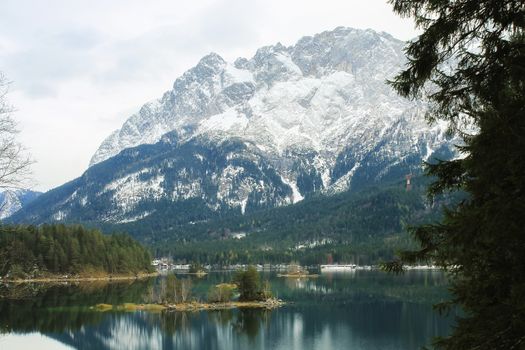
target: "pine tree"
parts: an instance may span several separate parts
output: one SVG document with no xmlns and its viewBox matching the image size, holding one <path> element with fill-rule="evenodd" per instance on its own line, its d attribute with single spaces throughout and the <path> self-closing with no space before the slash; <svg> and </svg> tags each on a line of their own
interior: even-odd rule
<svg viewBox="0 0 525 350">
<path fill-rule="evenodd" d="M 254 266 L 249 266 L 246 270 L 242 271 L 238 271 L 234 277 L 234 281 L 237 285 L 240 295 L 238 300 L 245 301 L 254 301 L 262 299 L 261 294 L 261 287 L 260 278 L 259 274 Z"/>
<path fill-rule="evenodd" d="M 464 312 L 452 334 L 436 342 L 437 347 L 447 349 L 525 349 L 525 32 L 525 2 L 516 0 L 436 0 L 391 0 L 395 12 L 406 17 L 412 17 L 423 33 L 407 46 L 408 66 L 390 83 L 402 95 L 413 99 L 426 98 L 432 107 L 427 117 L 430 121 L 443 120 L 448 121 L 451 132 L 463 139 L 463 144 L 459 147 L 462 157 L 451 161 L 441 160 L 427 166 L 427 173 L 437 179 L 429 188 L 430 197 L 458 190 L 465 191 L 469 197 L 456 207 L 448 208 L 442 221 L 435 224 L 416 227 L 411 230 L 421 246 L 420 250 L 402 252 L 400 261 L 387 264 L 387 270 L 400 271 L 402 264 L 431 260 L 451 273 L 452 300 L 441 307 L 459 306 Z"/>
</svg>

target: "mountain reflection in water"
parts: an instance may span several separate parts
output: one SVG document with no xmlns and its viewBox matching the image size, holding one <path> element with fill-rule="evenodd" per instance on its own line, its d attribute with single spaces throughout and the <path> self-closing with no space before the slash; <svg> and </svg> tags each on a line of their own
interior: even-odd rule
<svg viewBox="0 0 525 350">
<path fill-rule="evenodd" d="M 453 316 L 441 317 L 432 310 L 432 304 L 447 298 L 445 275 L 436 271 L 412 271 L 402 276 L 391 276 L 378 271 L 360 271 L 353 274 L 325 274 L 315 279 L 288 279 L 269 274 L 264 277 L 270 280 L 274 294 L 290 303 L 286 306 L 272 311 L 247 309 L 200 312 L 98 312 L 89 307 L 99 303 L 120 304 L 126 302 L 141 302 L 150 289 L 158 287 L 159 278 L 125 283 L 93 283 L 73 285 L 25 285 L 18 292 L 14 286 L 0 286 L 0 294 L 20 298 L 0 300 L 0 330 L 4 333 L 28 334 L 39 332 L 77 349 L 309 349 L 417 349 L 430 342 L 432 337 L 447 334 L 453 322 Z M 211 273 L 203 279 L 193 278 L 194 297 L 204 299 L 209 286 L 230 280 L 231 273 Z"/>
</svg>

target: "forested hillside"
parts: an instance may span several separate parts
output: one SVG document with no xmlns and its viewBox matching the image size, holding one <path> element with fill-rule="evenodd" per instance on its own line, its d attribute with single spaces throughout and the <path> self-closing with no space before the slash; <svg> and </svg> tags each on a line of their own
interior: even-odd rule
<svg viewBox="0 0 525 350">
<path fill-rule="evenodd" d="M 156 203 L 157 210 L 147 220 L 118 224 L 88 221 L 81 223 L 108 232 L 126 232 L 139 241 L 147 245 L 156 256 L 172 256 L 179 261 L 219 264 L 223 265 L 235 263 L 277 263 L 297 260 L 304 264 L 319 264 L 331 261 L 370 264 L 393 258 L 396 251 L 413 247 L 412 239 L 406 232 L 406 226 L 435 221 L 441 216 L 443 205 L 458 198 L 443 197 L 430 203 L 425 196 L 425 188 L 431 180 L 420 176 L 414 176 L 410 192 L 406 188 L 405 181 L 367 187 L 359 191 L 349 191 L 335 195 L 319 195 L 306 198 L 297 204 L 236 215 L 229 213 L 218 213 L 210 218 L 192 219 L 187 211 L 194 212 L 188 201 L 179 206 L 160 201 Z M 12 258 L 22 264 L 21 270 L 28 273 L 36 262 L 38 271 L 73 273 L 91 267 L 112 273 L 133 272 L 144 268 L 150 262 L 142 259 L 142 251 L 133 240 L 118 236 L 103 237 L 96 231 L 85 232 L 80 227 L 56 225 L 39 228 L 29 227 L 10 227 L 2 229 L 7 232 L 20 230 L 30 236 L 22 239 L 28 243 L 45 233 L 58 241 L 58 247 L 51 247 L 48 242 L 40 242 L 40 247 L 27 249 L 15 242 Z M 97 236 L 88 242 L 96 247 L 110 247 L 106 255 L 99 249 L 93 254 L 87 248 L 86 262 L 76 259 L 80 236 L 85 234 Z M 59 233 L 64 231 L 72 234 L 72 243 Z M 123 250 L 123 246 L 129 246 L 129 251 Z"/>
<path fill-rule="evenodd" d="M 356 193 L 348 192 L 334 196 L 320 196 L 307 199 L 295 205 L 257 212 L 243 216 L 234 216 L 211 221 L 197 222 L 185 225 L 170 225 L 169 215 L 158 221 L 158 228 L 142 227 L 137 224 L 126 225 L 126 231 L 140 233 L 140 237 L 149 245 L 153 247 L 156 255 L 172 255 L 181 260 L 222 264 L 235 263 L 261 263 L 299 261 L 306 264 L 317 264 L 329 261 L 344 262 L 374 263 L 392 258 L 397 250 L 411 247 L 412 239 L 406 232 L 406 226 L 435 221 L 441 216 L 443 205 L 461 199 L 461 193 L 453 197 L 443 197 L 431 203 L 427 201 L 424 191 L 428 179 L 415 178 L 411 190 L 407 191 L 403 182 L 367 189 Z"/>
<path fill-rule="evenodd" d="M 11 278 L 44 277 L 50 275 L 77 274 L 83 276 L 93 276 L 103 274 L 133 274 L 151 271 L 151 254 L 137 242 L 128 236 L 124 235 L 103 235 L 99 230 L 86 229 L 81 226 L 67 226 L 61 225 L 25 226 L 0 226 L 0 276 Z"/>
</svg>

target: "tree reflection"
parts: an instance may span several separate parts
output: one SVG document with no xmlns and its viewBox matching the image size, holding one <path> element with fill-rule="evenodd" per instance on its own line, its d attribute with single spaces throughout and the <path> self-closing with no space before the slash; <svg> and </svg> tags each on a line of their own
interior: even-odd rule
<svg viewBox="0 0 525 350">
<path fill-rule="evenodd" d="M 177 332 L 186 331 L 186 332 L 190 330 L 192 313 L 188 312 L 183 312 L 170 311 L 166 312 L 162 312 L 160 315 L 149 315 L 156 320 L 159 320 L 159 324 L 160 328 L 165 335 L 172 336 L 176 334 Z"/>
<path fill-rule="evenodd" d="M 263 326 L 267 325 L 271 314 L 271 310 L 242 309 L 240 309 L 237 314 L 233 326 L 238 332 L 246 334 L 251 341 L 256 337 Z"/>
<path fill-rule="evenodd" d="M 155 280 L 117 283 L 97 283 L 70 285 L 25 285 L 15 290 L 13 286 L 4 287 L 3 292 L 20 298 L 0 301 L 0 337 L 7 332 L 25 333 L 38 331 L 76 348 L 110 349 L 115 348 L 140 349 L 163 349 L 208 348 L 241 349 L 266 347 L 270 343 L 285 348 L 295 347 L 313 349 L 307 344 L 315 344 L 316 349 L 334 348 L 334 340 L 350 348 L 373 348 L 416 349 L 433 335 L 446 334 L 451 324 L 451 319 L 440 319 L 432 310 L 432 300 L 440 300 L 446 292 L 446 280 L 442 274 L 412 272 L 397 278 L 378 272 L 366 272 L 359 278 L 349 278 L 345 274 L 306 280 L 300 284 L 280 278 L 272 279 L 272 287 L 281 299 L 293 302 L 278 310 L 237 309 L 193 312 L 166 311 L 155 313 L 150 312 L 96 311 L 90 307 L 98 303 L 121 304 L 125 302 L 142 302 L 153 288 L 160 288 L 162 276 Z M 196 298 L 205 294 L 209 287 L 227 279 L 223 274 L 209 276 L 198 283 L 193 280 L 193 291 Z"/>
<path fill-rule="evenodd" d="M 224 326 L 232 324 L 232 320 L 234 319 L 234 314 L 233 310 L 229 309 L 230 310 L 216 310 L 208 312 L 207 316 L 210 323 L 214 324 L 218 324 Z"/>
<path fill-rule="evenodd" d="M 140 281 L 114 282 L 101 281 L 80 283 L 48 284 L 34 284 L 30 283 L 16 284 L 4 284 L 0 286 L 1 297 L 0 302 L 0 331 L 9 332 L 59 332 L 80 330 L 82 326 L 91 325 L 101 322 L 104 317 L 103 314 L 90 308 L 96 304 L 101 303 L 118 304 L 125 300 L 140 302 L 145 292 L 153 282 L 149 279 Z"/>
</svg>

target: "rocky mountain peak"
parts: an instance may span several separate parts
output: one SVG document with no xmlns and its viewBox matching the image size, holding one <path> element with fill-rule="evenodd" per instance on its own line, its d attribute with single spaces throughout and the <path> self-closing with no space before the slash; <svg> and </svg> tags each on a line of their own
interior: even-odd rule
<svg viewBox="0 0 525 350">
<path fill-rule="evenodd" d="M 288 47 L 278 43 L 260 48 L 252 58 L 240 58 L 231 64 L 215 53 L 207 54 L 193 67 L 176 79 L 173 87 L 157 100 L 147 103 L 104 141 L 92 158 L 91 166 L 84 175 L 40 199 L 45 205 L 35 204 L 17 216 L 27 215 L 34 220 L 92 220 L 124 223 L 142 220 L 163 210 L 184 211 L 191 217 L 203 219 L 221 213 L 250 211 L 295 203 L 315 193 L 331 194 L 360 188 L 384 181 L 397 181 L 410 172 L 418 172 L 423 161 L 435 156 L 450 157 L 453 149 L 443 124 L 428 126 L 424 118 L 425 106 L 399 97 L 386 83 L 404 64 L 403 42 L 385 33 L 340 27 L 333 30 L 301 38 L 296 44 Z M 105 208 L 102 212 L 89 208 Z"/>
<path fill-rule="evenodd" d="M 282 131 L 296 125 L 300 142 L 318 138 L 315 122 L 328 127 L 340 128 L 333 124 L 335 114 L 345 113 L 328 106 L 315 105 L 315 102 L 340 100 L 336 105 L 354 109 L 360 107 L 358 103 L 381 100 L 383 95 L 389 95 L 396 104 L 402 103 L 384 82 L 397 71 L 404 61 L 402 50 L 403 43 L 386 34 L 367 30 L 339 27 L 333 30 L 302 38 L 293 46 L 287 47 L 279 43 L 260 48 L 251 59 L 239 58 L 232 65 L 215 53 L 211 53 L 202 58 L 197 65 L 186 72 L 174 82 L 173 88 L 160 99 L 147 104 L 136 114 L 130 117 L 120 130 L 110 135 L 103 143 L 92 158 L 91 165 L 117 154 L 125 148 L 158 141 L 164 133 L 175 130 L 183 137 L 190 138 L 203 132 L 216 134 L 230 131 L 231 136 L 247 138 L 253 141 L 253 136 L 261 131 L 265 139 L 271 143 L 282 136 Z M 274 103 L 279 106 L 275 113 L 267 113 Z M 308 114 L 315 114 L 319 116 L 312 121 Z M 276 148 L 274 144 L 267 144 L 268 149 Z M 291 110 L 282 107 L 286 103 Z M 305 117 L 298 120 L 300 114 Z"/>
</svg>

